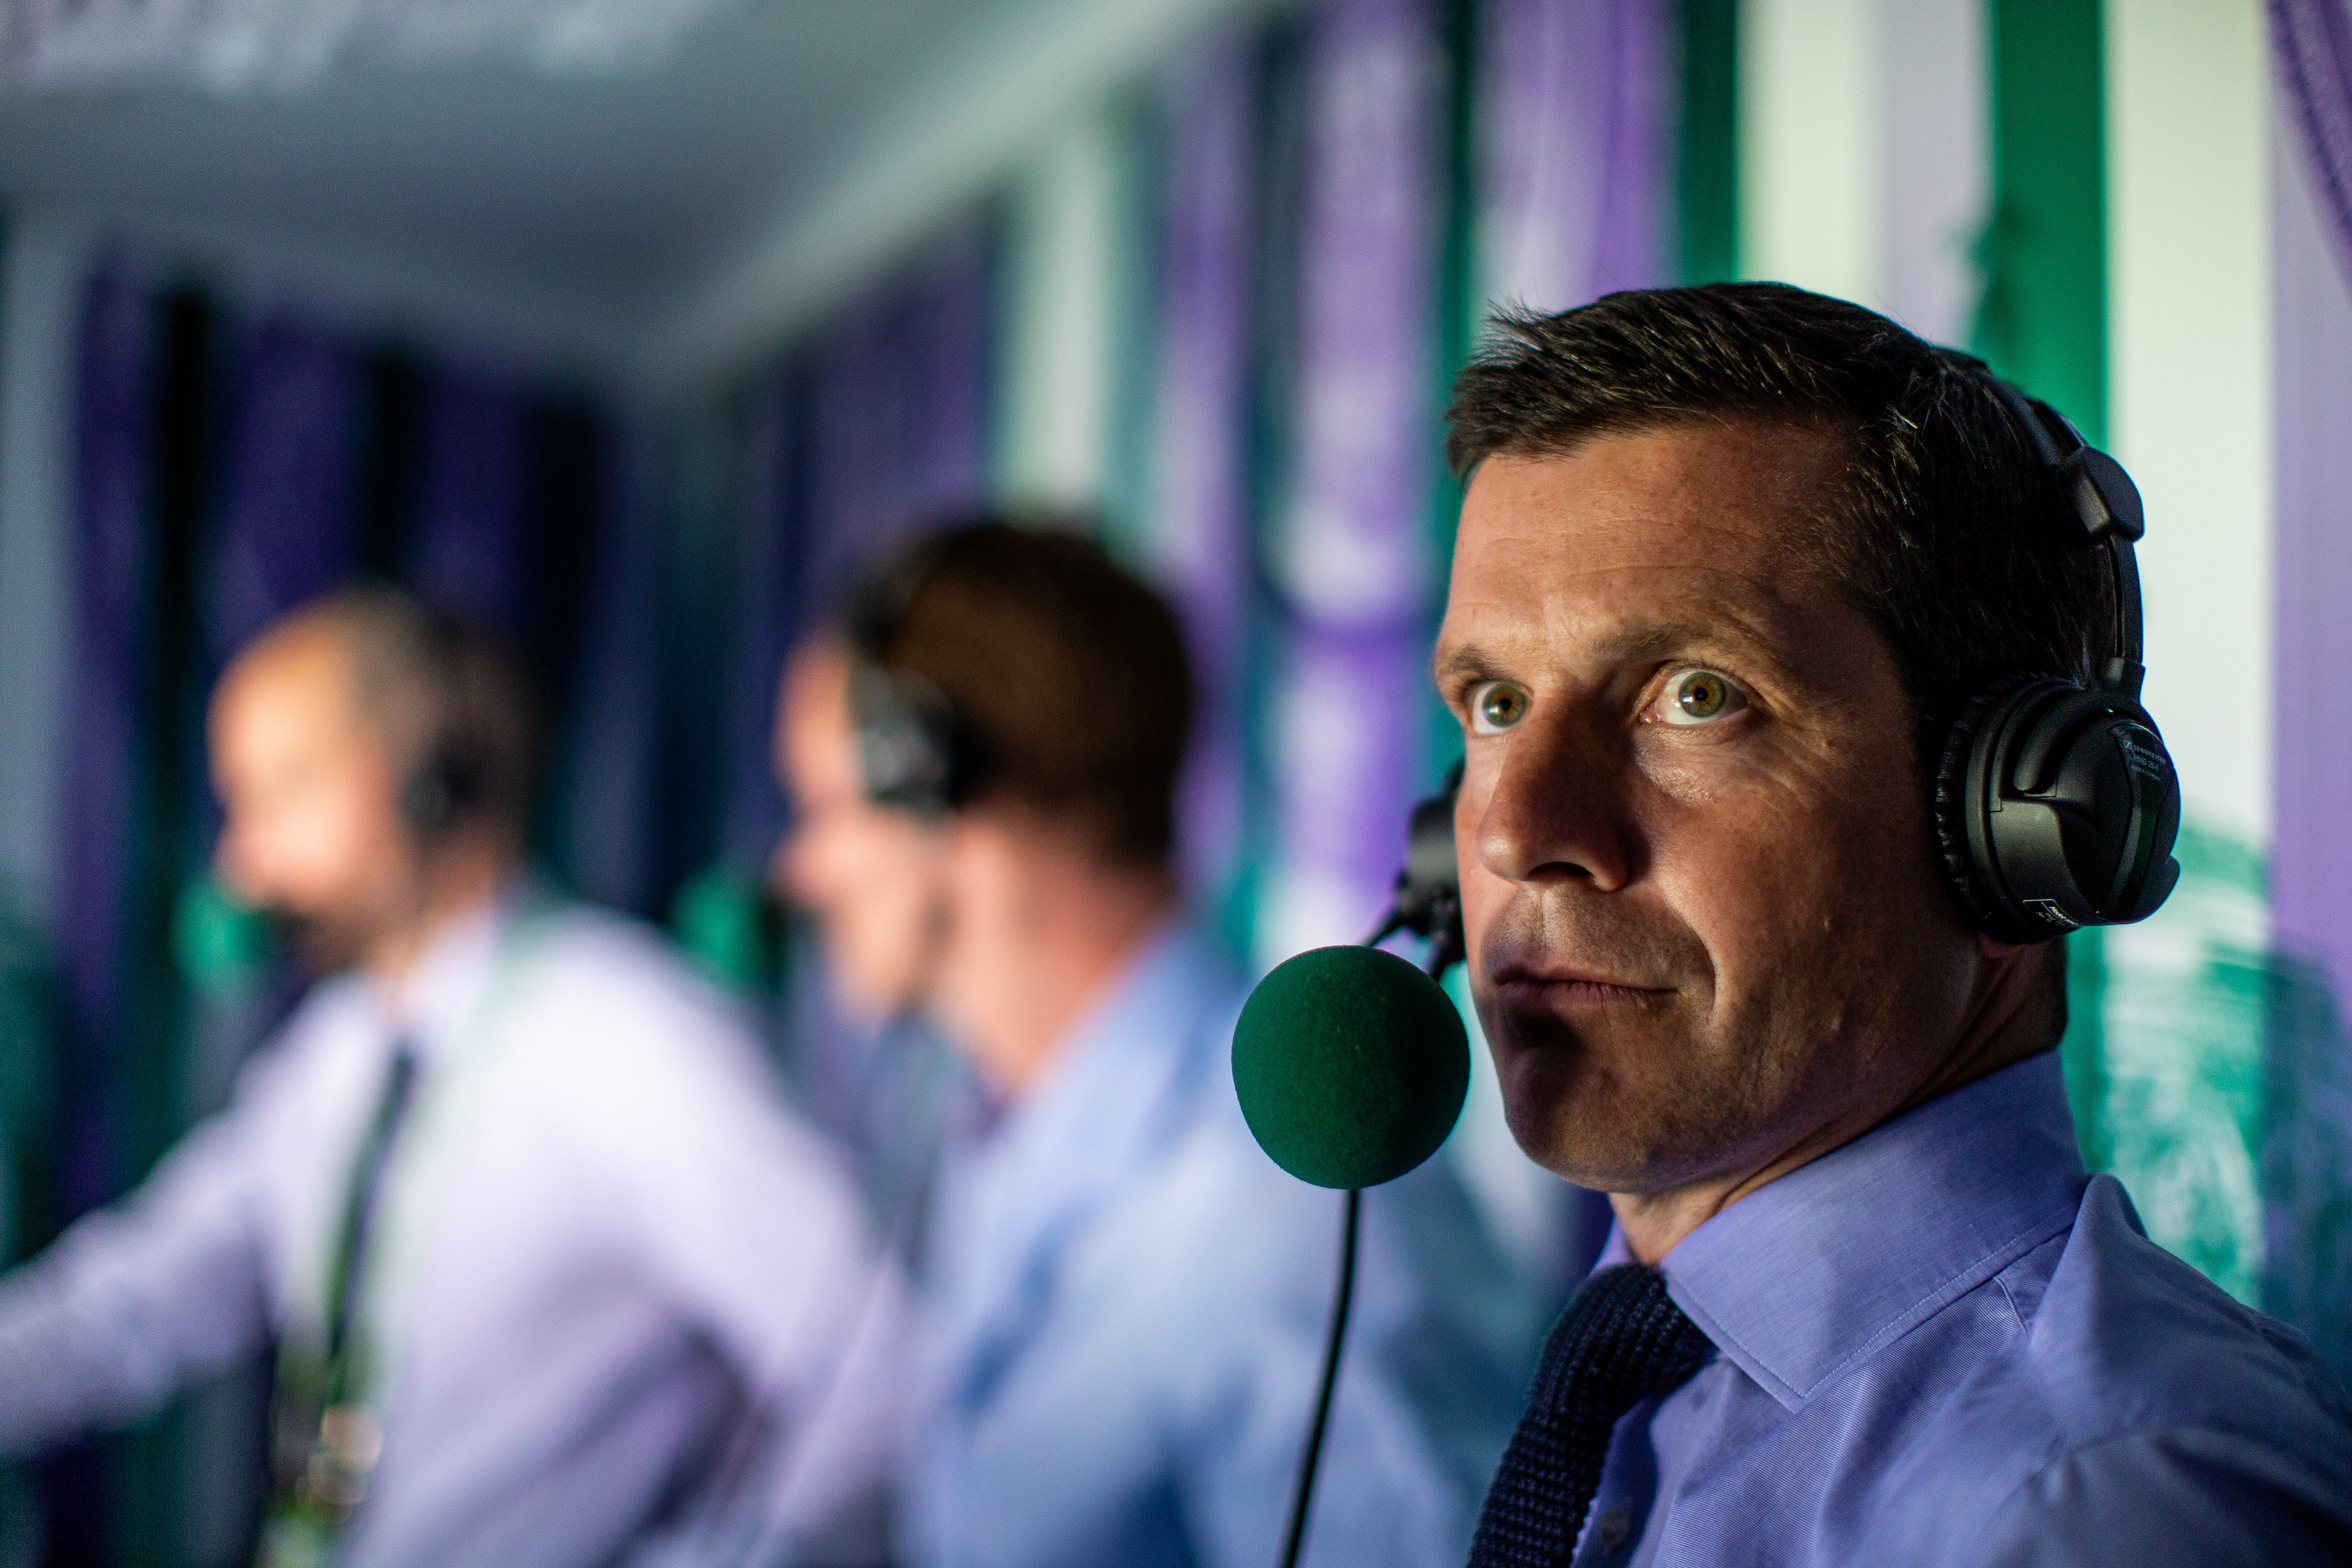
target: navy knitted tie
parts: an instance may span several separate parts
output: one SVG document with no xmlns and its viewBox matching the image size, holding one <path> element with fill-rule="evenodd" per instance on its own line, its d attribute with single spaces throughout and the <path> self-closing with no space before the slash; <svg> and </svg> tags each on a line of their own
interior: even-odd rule
<svg viewBox="0 0 2352 1568">
<path fill-rule="evenodd" d="M 1530 1393 L 1528 1404 L 1489 1489 L 1471 1552 L 1470 1568 L 1560 1568 L 1570 1563 L 1598 1484 L 1614 1424 L 1641 1400 L 1677 1388 L 1701 1367 L 1714 1346 L 1669 1298 L 1662 1277 L 1647 1267 L 1629 1263 L 1601 1270 L 1588 1279 L 1549 1334 Z"/>
</svg>

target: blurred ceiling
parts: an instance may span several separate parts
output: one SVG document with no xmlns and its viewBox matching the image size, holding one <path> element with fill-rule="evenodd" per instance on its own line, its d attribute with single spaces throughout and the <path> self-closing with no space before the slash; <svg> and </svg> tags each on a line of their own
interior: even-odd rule
<svg viewBox="0 0 2352 1568">
<path fill-rule="evenodd" d="M 253 287 L 305 292 L 423 331 L 462 335 L 652 392 L 721 370 L 757 352 L 1007 169 L 1055 123 L 1243 0 L 0 0 L 0 191 L 18 216 L 75 224 L 214 264 Z M 60 46 L 40 18 L 89 12 L 119 24 Z"/>
</svg>

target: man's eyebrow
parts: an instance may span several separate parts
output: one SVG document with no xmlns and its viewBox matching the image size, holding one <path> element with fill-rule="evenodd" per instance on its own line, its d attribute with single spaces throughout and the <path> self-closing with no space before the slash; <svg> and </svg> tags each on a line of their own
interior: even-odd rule
<svg viewBox="0 0 2352 1568">
<path fill-rule="evenodd" d="M 1702 619 L 1680 618 L 1612 628 L 1578 651 L 1581 657 L 1601 664 L 1663 658 L 1681 652 L 1718 650 L 1779 667 L 1783 662 L 1767 638 L 1735 616 Z M 1432 679 L 1442 687 L 1456 680 L 1501 678 L 1508 673 L 1511 661 L 1474 642 L 1438 651 L 1432 664 Z"/>
<path fill-rule="evenodd" d="M 1433 660 L 1432 679 L 1442 687 L 1452 679 L 1490 677 L 1496 672 L 1496 661 L 1477 644 L 1462 644 L 1451 649 L 1440 650 Z"/>
</svg>

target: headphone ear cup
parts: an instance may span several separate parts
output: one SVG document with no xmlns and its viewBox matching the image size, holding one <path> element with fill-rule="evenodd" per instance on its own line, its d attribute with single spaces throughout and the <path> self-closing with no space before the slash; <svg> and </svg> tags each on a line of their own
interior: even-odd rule
<svg viewBox="0 0 2352 1568">
<path fill-rule="evenodd" d="M 2179 826 L 2179 796 L 2171 761 L 2146 712 L 2126 695 L 2044 678 L 1990 688 L 1966 707 L 1948 735 L 1937 782 L 1936 826 L 1946 868 L 1983 932 L 2000 941 L 2021 944 L 2053 940 L 2078 927 L 2132 922 L 2155 911 L 2179 877 L 2170 851 Z"/>
<path fill-rule="evenodd" d="M 467 771 L 457 759 L 446 754 L 430 757 L 404 780 L 398 805 L 405 826 L 415 842 L 428 846 L 449 833 L 474 805 L 474 795 Z"/>
<path fill-rule="evenodd" d="M 1947 880 L 1978 928 L 1997 936 L 2007 924 L 1998 914 L 1998 893 L 1982 867 L 1979 850 L 1972 846 L 1969 821 L 1972 764 L 1980 737 L 2005 722 L 2013 700 L 2032 680 L 2008 680 L 1982 689 L 1966 702 L 1948 728 L 1934 784 L 1932 811 L 1937 847 Z"/>
<path fill-rule="evenodd" d="M 943 818 L 969 801 L 971 771 L 953 710 L 945 699 L 904 678 L 870 668 L 861 671 L 853 685 L 853 714 L 859 766 L 866 795 L 874 804 L 936 821 Z"/>
</svg>

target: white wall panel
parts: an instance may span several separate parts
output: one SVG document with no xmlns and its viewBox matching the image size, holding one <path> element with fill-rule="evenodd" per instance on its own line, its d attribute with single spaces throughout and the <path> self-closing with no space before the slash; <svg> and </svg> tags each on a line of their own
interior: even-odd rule
<svg viewBox="0 0 2352 1568">
<path fill-rule="evenodd" d="M 2273 523 L 2269 76 L 2261 8 L 2202 0 L 2106 0 L 2106 59 L 2111 447 L 2137 478 L 2147 501 L 2149 534 L 2140 555 L 2148 626 L 2147 699 L 2179 765 L 2187 806 L 2199 821 L 2267 847 L 2270 820 Z"/>
<path fill-rule="evenodd" d="M 1965 347 L 1971 332 L 1982 287 L 1975 249 L 1986 220 L 1990 187 L 1986 18 L 1980 0 L 1882 0 L 1883 244 L 1880 254 L 1881 309 L 1930 341 Z"/>
<path fill-rule="evenodd" d="M 1884 153 L 1880 0 L 1743 0 L 1739 15 L 1740 267 L 1748 277 L 1787 282 L 1876 307 L 1882 302 Z"/>
<path fill-rule="evenodd" d="M 1100 111 L 1077 119 L 1050 140 L 1015 181 L 1008 205 L 998 391 L 997 489 L 1010 500 L 1070 507 L 1098 506 L 1104 498 L 1114 404 L 1125 173 L 1115 115 Z"/>
</svg>

